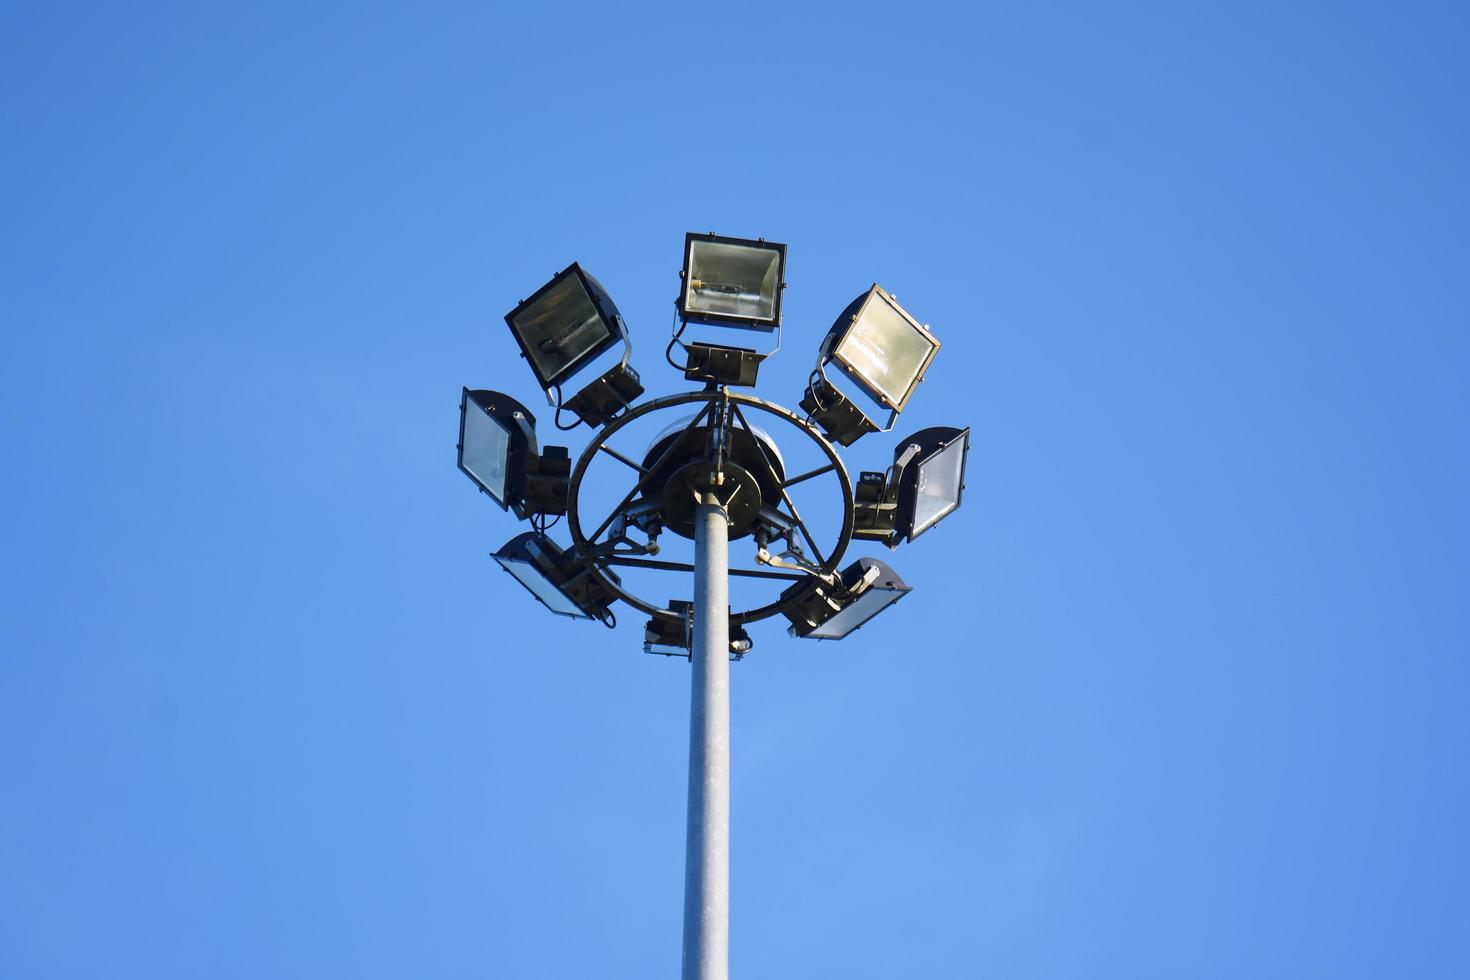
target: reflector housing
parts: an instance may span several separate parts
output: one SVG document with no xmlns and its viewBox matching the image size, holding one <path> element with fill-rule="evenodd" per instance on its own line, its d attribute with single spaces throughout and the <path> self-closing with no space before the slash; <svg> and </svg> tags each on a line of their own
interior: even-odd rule
<svg viewBox="0 0 1470 980">
<path fill-rule="evenodd" d="M 805 600 L 793 602 L 809 585 L 805 582 L 799 583 L 782 594 L 783 614 L 793 623 L 788 632 L 795 637 L 822 639 L 842 639 L 863 626 L 875 616 L 912 591 L 888 565 L 875 559 L 863 558 L 842 572 L 839 583 L 833 587 L 820 582 Z"/>
<path fill-rule="evenodd" d="M 769 242 L 690 233 L 686 237 L 681 289 L 677 303 L 681 316 L 688 322 L 736 326 L 770 331 L 779 326 L 786 246 Z"/>
<path fill-rule="evenodd" d="M 457 466 L 504 510 L 523 494 L 527 462 L 532 450 L 530 434 L 533 430 L 535 419 L 518 401 L 498 392 L 464 388 L 462 394 Z"/>
<path fill-rule="evenodd" d="M 941 345 L 928 330 L 898 304 L 894 297 L 875 284 L 847 307 L 834 324 L 828 338 L 832 360 L 880 404 L 895 411 L 902 411 Z"/>
<path fill-rule="evenodd" d="M 600 354 L 623 338 L 625 329 L 617 308 L 601 285 L 575 262 L 504 316 L 506 322 L 542 387 L 546 390 L 559 385 Z"/>
<path fill-rule="evenodd" d="M 936 427 L 924 430 L 909 439 L 905 445 L 918 444 L 923 448 L 912 465 L 913 477 L 907 475 L 900 486 L 898 513 L 899 517 L 898 533 L 911 541 L 958 508 L 964 488 L 964 477 L 969 445 L 969 428 Z"/>
<path fill-rule="evenodd" d="M 492 556 L 501 567 L 515 578 L 553 613 L 574 618 L 600 620 L 608 624 L 611 616 L 608 606 L 616 597 L 593 577 L 576 557 L 566 555 L 559 546 L 539 532 L 532 531 L 516 536 Z M 617 576 L 608 569 L 604 572 L 618 582 Z"/>
</svg>

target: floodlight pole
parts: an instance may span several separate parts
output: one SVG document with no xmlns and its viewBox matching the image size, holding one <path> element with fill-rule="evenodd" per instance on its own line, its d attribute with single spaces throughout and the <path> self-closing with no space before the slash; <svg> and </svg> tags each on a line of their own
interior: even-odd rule
<svg viewBox="0 0 1470 980">
<path fill-rule="evenodd" d="M 728 973 L 730 768 L 728 521 L 726 510 L 713 493 L 704 493 L 695 511 L 695 573 L 691 653 L 692 679 L 682 977 L 686 980 L 726 980 Z"/>
</svg>

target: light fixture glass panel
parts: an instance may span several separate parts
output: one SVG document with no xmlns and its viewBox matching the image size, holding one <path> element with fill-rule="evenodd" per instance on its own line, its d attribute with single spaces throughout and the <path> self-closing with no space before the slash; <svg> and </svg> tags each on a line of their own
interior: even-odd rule
<svg viewBox="0 0 1470 980">
<path fill-rule="evenodd" d="M 564 273 L 563 277 L 512 318 L 512 324 L 540 380 L 549 387 L 569 376 L 583 360 L 598 353 L 612 333 L 576 272 Z"/>
<path fill-rule="evenodd" d="M 822 639 L 841 639 L 862 626 L 873 617 L 905 595 L 907 590 L 890 590 L 875 586 L 870 588 L 832 617 L 809 633 L 808 637 Z"/>
<path fill-rule="evenodd" d="M 901 406 L 907 399 L 932 353 L 938 346 L 937 342 L 896 308 L 884 294 L 875 290 L 839 343 L 834 353 L 856 377 L 890 406 Z"/>
<path fill-rule="evenodd" d="M 464 430 L 461 443 L 461 462 L 465 470 L 503 507 L 506 503 L 507 465 L 510 447 L 510 432 L 472 399 L 467 399 L 464 408 Z"/>
<path fill-rule="evenodd" d="M 584 612 L 553 584 L 533 561 L 528 559 L 498 555 L 493 555 L 496 561 L 539 599 L 554 613 L 577 618 L 588 619 L 592 618 Z"/>
<path fill-rule="evenodd" d="M 962 488 L 968 441 L 967 434 L 956 438 L 934 455 L 918 465 L 915 491 L 913 524 L 910 539 L 919 535 L 958 507 Z"/>
<path fill-rule="evenodd" d="M 685 310 L 689 314 L 703 313 L 774 321 L 779 279 L 780 252 L 776 249 L 720 242 L 693 240 L 691 244 Z"/>
</svg>

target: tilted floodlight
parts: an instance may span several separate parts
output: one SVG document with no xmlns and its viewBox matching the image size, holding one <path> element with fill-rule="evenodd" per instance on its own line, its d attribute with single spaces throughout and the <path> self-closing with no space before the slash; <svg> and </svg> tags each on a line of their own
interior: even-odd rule
<svg viewBox="0 0 1470 980">
<path fill-rule="evenodd" d="M 682 318 L 687 322 L 735 326 L 768 331 L 776 329 L 780 322 L 786 246 L 771 242 L 689 233 L 686 238 L 681 290 L 676 304 Z"/>
<path fill-rule="evenodd" d="M 691 653 L 692 633 L 692 603 L 685 600 L 671 600 L 668 609 L 679 617 L 679 622 L 673 623 L 656 617 L 649 620 L 645 626 L 644 653 L 689 658 Z M 731 624 L 729 628 L 730 659 L 738 661 L 753 648 L 753 644 L 747 632 L 739 625 Z"/>
<path fill-rule="evenodd" d="M 875 284 L 852 302 L 838 318 L 829 335 L 831 360 L 882 405 L 896 412 L 902 411 L 941 345 L 929 330 L 902 308 L 891 294 Z"/>
<path fill-rule="evenodd" d="M 940 342 L 887 292 L 875 284 L 849 304 L 838 317 L 822 343 L 818 363 L 801 404 L 811 418 L 833 439 L 847 446 L 869 431 L 887 431 L 907 404 L 940 346 Z M 836 365 L 864 394 L 890 413 L 883 424 L 831 384 L 824 371 L 829 362 Z"/>
<path fill-rule="evenodd" d="M 964 475 L 969 445 L 969 428 L 931 427 L 904 439 L 895 450 L 893 466 L 886 473 L 862 472 L 854 489 L 854 537 L 882 542 L 892 548 L 902 541 L 910 541 L 931 528 L 959 506 L 964 486 Z"/>
<path fill-rule="evenodd" d="M 593 359 L 617 343 L 626 340 L 626 328 L 616 307 L 602 286 L 574 262 L 504 317 L 543 389 L 549 390 L 560 385 Z"/>
<path fill-rule="evenodd" d="M 571 461 L 566 447 L 548 446 L 538 452 L 535 433 L 535 418 L 521 403 L 497 391 L 463 389 L 457 462 L 460 469 L 502 508 L 512 510 L 518 516 L 565 514 Z"/>
<path fill-rule="evenodd" d="M 912 540 L 931 528 L 959 507 L 963 490 L 970 432 L 968 428 L 934 427 L 920 431 L 906 440 L 907 446 L 919 446 L 919 451 L 915 460 L 906 467 L 899 485 L 896 532 L 903 539 Z"/>
<path fill-rule="evenodd" d="M 574 618 L 596 619 L 611 627 L 616 622 L 609 608 L 618 596 L 592 575 L 575 553 L 567 554 L 547 536 L 532 530 L 514 538 L 491 556 L 553 613 Z M 615 584 L 620 581 L 614 573 L 605 572 Z"/>
<path fill-rule="evenodd" d="M 782 594 L 783 605 L 782 612 L 792 623 L 788 631 L 794 637 L 822 639 L 840 639 L 860 628 L 879 613 L 912 591 L 889 566 L 875 559 L 863 558 L 843 571 L 836 584 L 818 583 L 808 596 L 802 597 L 802 592 L 809 587 L 804 583 L 797 583 Z"/>
</svg>

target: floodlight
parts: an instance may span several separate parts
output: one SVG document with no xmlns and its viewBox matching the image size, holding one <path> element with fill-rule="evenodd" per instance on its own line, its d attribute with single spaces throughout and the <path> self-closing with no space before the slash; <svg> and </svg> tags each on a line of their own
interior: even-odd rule
<svg viewBox="0 0 1470 980">
<path fill-rule="evenodd" d="M 682 318 L 688 322 L 735 326 L 772 332 L 780 322 L 786 246 L 761 239 L 752 240 L 688 233 L 686 237 L 681 290 L 676 304 Z"/>
<path fill-rule="evenodd" d="M 516 400 L 497 392 L 464 388 L 462 392 L 460 433 L 458 447 L 458 467 L 503 509 L 508 509 L 511 500 L 519 496 L 521 491 L 519 475 L 524 472 L 527 456 L 534 451 L 534 417 Z"/>
<path fill-rule="evenodd" d="M 549 390 L 561 384 L 597 356 L 626 337 L 626 328 L 614 303 L 601 285 L 575 262 L 506 314 L 505 319 L 543 389 Z"/>
<path fill-rule="evenodd" d="M 511 509 L 520 519 L 535 514 L 565 514 L 571 461 L 566 447 L 547 446 L 537 452 L 534 416 L 520 403 L 504 393 L 464 388 L 462 393 L 458 459 L 459 468 L 503 509 Z"/>
<path fill-rule="evenodd" d="M 923 430 L 907 440 L 907 445 L 921 447 L 917 459 L 906 468 L 899 486 L 896 533 L 902 538 L 912 540 L 936 525 L 941 520 L 959 507 L 964 486 L 965 467 L 968 453 L 970 430 L 947 427 L 936 427 Z"/>
<path fill-rule="evenodd" d="M 881 405 L 896 413 L 903 410 L 940 346 L 940 342 L 921 324 L 898 304 L 893 296 L 876 284 L 854 300 L 839 316 L 824 342 L 824 353 Z"/>
<path fill-rule="evenodd" d="M 532 531 L 516 536 L 492 556 L 502 568 L 513 576 L 553 613 L 574 618 L 596 619 L 611 627 L 616 622 L 608 606 L 618 597 L 598 580 L 575 554 L 567 554 L 553 541 L 540 532 Z M 609 568 L 603 572 L 617 582 L 618 578 Z"/>
<path fill-rule="evenodd" d="M 669 609 L 680 617 L 680 623 L 670 623 L 659 617 L 653 617 L 645 625 L 644 653 L 689 658 L 692 644 L 692 603 L 685 600 L 670 600 Z M 747 632 L 740 625 L 730 624 L 729 629 L 730 660 L 739 660 L 752 649 L 753 644 Z"/>
<path fill-rule="evenodd" d="M 959 506 L 964 485 L 964 474 L 969 445 L 969 428 L 932 427 L 920 431 L 902 441 L 895 450 L 894 464 L 887 473 L 862 472 L 854 489 L 854 537 L 879 541 L 893 548 L 903 541 L 910 541 L 934 526 Z"/>
<path fill-rule="evenodd" d="M 788 631 L 791 636 L 820 639 L 842 639 L 863 626 L 876 615 L 912 591 L 888 565 L 874 559 L 863 558 L 843 571 L 837 583 L 831 585 L 820 581 L 807 597 L 800 598 L 802 592 L 810 587 L 808 582 L 799 582 L 782 593 L 783 613 L 792 623 Z"/>
</svg>

